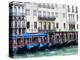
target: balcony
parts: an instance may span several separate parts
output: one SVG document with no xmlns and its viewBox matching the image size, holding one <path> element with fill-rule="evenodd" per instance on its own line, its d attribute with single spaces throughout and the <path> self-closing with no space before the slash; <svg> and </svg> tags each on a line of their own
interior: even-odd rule
<svg viewBox="0 0 80 60">
<path fill-rule="evenodd" d="M 53 21 L 57 18 L 53 17 L 48 17 L 44 16 L 44 17 L 39 16 L 38 19 L 41 20 L 48 20 Z"/>
<path fill-rule="evenodd" d="M 39 26 L 38 31 L 43 32 L 45 32 L 56 31 L 56 30 L 55 26 L 53 29 L 41 29 Z"/>
</svg>

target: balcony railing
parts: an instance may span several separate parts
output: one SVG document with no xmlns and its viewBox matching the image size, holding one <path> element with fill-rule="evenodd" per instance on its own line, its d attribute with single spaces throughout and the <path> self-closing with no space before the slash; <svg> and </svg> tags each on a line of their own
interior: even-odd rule
<svg viewBox="0 0 80 60">
<path fill-rule="evenodd" d="M 43 16 L 45 17 L 39 16 L 38 19 L 41 20 L 51 20 L 53 21 L 57 18 L 53 17 L 49 17 Z"/>
<path fill-rule="evenodd" d="M 38 30 L 38 31 L 42 31 L 46 32 L 51 31 L 56 31 L 56 30 L 55 26 L 53 29 L 43 29 L 39 27 Z"/>
</svg>

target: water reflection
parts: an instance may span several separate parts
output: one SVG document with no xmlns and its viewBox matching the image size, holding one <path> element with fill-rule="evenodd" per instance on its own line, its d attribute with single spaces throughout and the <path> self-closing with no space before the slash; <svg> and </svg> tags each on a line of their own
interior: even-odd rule
<svg viewBox="0 0 80 60">
<path fill-rule="evenodd" d="M 68 47 L 64 47 L 59 49 L 54 49 L 42 51 L 40 51 L 33 53 L 26 53 L 26 55 L 19 55 L 13 56 L 16 58 L 20 58 L 33 57 L 38 57 L 51 56 L 57 56 L 64 55 L 62 56 L 67 55 L 74 55 L 78 54 L 78 47 L 76 46 L 72 46 Z"/>
</svg>

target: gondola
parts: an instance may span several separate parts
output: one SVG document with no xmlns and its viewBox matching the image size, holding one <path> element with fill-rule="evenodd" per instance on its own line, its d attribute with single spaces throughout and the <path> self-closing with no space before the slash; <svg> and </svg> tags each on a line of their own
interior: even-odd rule
<svg viewBox="0 0 80 60">
<path fill-rule="evenodd" d="M 28 33 L 24 33 L 26 34 L 23 34 L 24 40 L 26 44 L 25 45 L 25 49 L 27 53 L 32 51 L 32 50 L 34 46 L 32 40 L 32 35 Z"/>
<path fill-rule="evenodd" d="M 35 52 L 38 50 L 39 44 L 40 43 L 36 43 L 36 45 L 34 42 L 33 46 L 35 46 L 31 49 L 34 53 Z"/>
<path fill-rule="evenodd" d="M 36 52 L 38 48 L 39 44 L 36 44 L 32 43 L 34 44 L 29 44 L 25 47 L 27 47 L 27 52 Z"/>
<path fill-rule="evenodd" d="M 17 36 L 17 43 L 18 45 L 17 50 L 18 48 L 17 54 L 27 54 L 25 52 L 25 48 L 23 36 Z"/>
<path fill-rule="evenodd" d="M 48 43 L 39 43 L 38 51 L 39 49 L 39 51 L 43 51 L 43 50 L 47 49 L 48 45 Z"/>
<path fill-rule="evenodd" d="M 73 45 L 78 45 L 78 41 L 76 39 L 73 43 Z"/>
<path fill-rule="evenodd" d="M 54 44 L 53 46 L 53 44 L 49 42 L 48 47 L 48 49 L 53 49 Z"/>
<path fill-rule="evenodd" d="M 26 51 L 29 52 L 34 52 L 38 50 L 45 50 L 47 48 L 48 44 L 46 41 L 46 43 L 42 43 L 38 42 L 34 43 L 34 41 L 40 41 L 38 39 L 36 40 L 32 39 L 36 37 L 39 38 L 47 36 L 47 34 L 41 33 L 30 34 L 28 35 L 27 33 L 22 35 L 26 38 L 32 38 L 30 39 L 26 39 L 30 42 L 32 43 L 27 44 L 26 47 Z"/>
<path fill-rule="evenodd" d="M 45 37 L 49 36 L 48 35 L 44 33 L 38 33 L 33 35 L 40 38 L 38 39 L 39 43 L 38 41 L 39 45 L 36 47 L 38 47 L 38 51 L 42 51 L 46 49 L 47 49 L 48 45 L 47 39 Z"/>
<path fill-rule="evenodd" d="M 62 42 L 59 47 L 60 48 L 65 46 L 67 42 Z"/>
<path fill-rule="evenodd" d="M 71 45 L 72 41 L 71 42 L 70 40 L 66 42 L 64 46 L 65 47 L 69 47 Z"/>
</svg>

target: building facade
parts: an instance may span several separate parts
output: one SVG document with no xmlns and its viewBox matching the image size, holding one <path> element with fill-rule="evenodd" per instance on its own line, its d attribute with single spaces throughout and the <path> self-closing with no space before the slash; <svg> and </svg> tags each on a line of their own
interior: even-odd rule
<svg viewBox="0 0 80 60">
<path fill-rule="evenodd" d="M 17 2 L 13 1 L 15 2 L 10 2 L 9 5 L 9 11 L 10 9 L 9 14 L 10 19 L 8 20 L 10 20 L 10 24 L 9 27 L 10 25 L 10 30 L 14 31 L 13 32 L 18 34 L 29 33 L 45 32 L 51 31 L 54 32 L 68 32 L 72 31 L 70 32 L 75 31 L 73 32 L 78 31 L 78 7 L 73 5 L 69 5 L 63 4 L 64 5 L 59 4 L 55 4 L 43 3 L 39 3 L 23 2 Z"/>
<path fill-rule="evenodd" d="M 48 30 L 46 29 L 57 31 L 78 31 L 78 10 L 77 6 L 75 6 L 71 5 L 73 6 L 67 5 L 63 4 L 65 5 L 57 4 L 52 4 L 42 3 L 44 4 L 40 3 L 38 5 L 38 17 L 42 17 L 42 19 L 39 19 L 39 23 L 41 24 L 38 24 L 42 26 L 41 27 L 40 26 L 41 30 L 46 30 L 44 29 Z M 69 12 L 69 10 L 70 10 L 70 11 Z M 51 18 L 53 19 L 50 19 Z"/>
<path fill-rule="evenodd" d="M 26 23 L 27 21 L 25 19 L 25 7 L 24 3 L 19 2 L 21 3 L 11 2 L 9 5 L 9 11 L 10 9 L 9 14 L 9 18 L 10 16 L 9 21 L 9 28 L 10 26 L 9 30 L 10 28 L 10 34 L 12 32 L 13 33 L 17 33 L 15 34 L 22 35 L 20 34 L 25 33 L 26 29 Z"/>
</svg>

